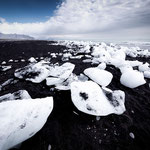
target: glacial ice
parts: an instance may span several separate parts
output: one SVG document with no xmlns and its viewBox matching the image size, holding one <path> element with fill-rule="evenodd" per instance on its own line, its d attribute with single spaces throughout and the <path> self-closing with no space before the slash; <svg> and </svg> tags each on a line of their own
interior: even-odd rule
<svg viewBox="0 0 150 150">
<path fill-rule="evenodd" d="M 27 99 L 31 99 L 31 97 L 27 91 L 25 90 L 20 90 L 18 91 L 17 91 L 13 93 L 6 94 L 2 96 L 0 96 L 0 103 L 3 102 L 8 101 L 20 99 L 19 100 Z"/>
<path fill-rule="evenodd" d="M 136 70 L 128 70 L 130 71 L 125 71 L 121 76 L 120 80 L 121 84 L 122 84 L 127 87 L 131 88 L 135 88 L 142 85 L 146 83 L 145 79 L 144 81 L 144 77 L 143 73 L 140 72 Z"/>
<path fill-rule="evenodd" d="M 102 86 L 106 86 L 110 84 L 112 80 L 113 76 L 111 73 L 105 70 L 101 70 L 97 68 L 88 68 L 84 70 L 84 74 L 86 75 L 91 79 L 97 83 Z"/>
<path fill-rule="evenodd" d="M 58 84 L 60 84 L 66 79 L 63 79 L 55 77 L 49 77 L 47 78 L 46 79 L 46 85 L 50 86 Z"/>
<path fill-rule="evenodd" d="M 20 79 L 24 79 L 28 81 L 30 81 L 34 83 L 39 83 L 41 82 L 49 76 L 50 71 L 52 67 L 49 66 L 47 62 L 43 61 L 40 61 L 40 62 L 33 64 L 29 64 L 29 65 L 24 67 L 24 68 L 17 69 L 14 74 L 15 76 L 16 77 Z"/>
<path fill-rule="evenodd" d="M 62 65 L 60 66 L 54 66 L 51 70 L 49 74 L 49 76 L 60 78 L 65 80 L 66 79 L 68 78 L 74 69 L 75 67 L 75 65 L 71 63 L 67 62 Z"/>
<path fill-rule="evenodd" d="M 0 123 L 1 121 L 0 130 L 0 149 L 2 150 L 6 150 L 13 147 L 18 144 L 19 144 L 24 141 L 31 137 L 41 129 L 44 125 L 53 108 L 53 98 L 51 97 L 46 97 L 48 98 L 37 99 L 17 100 L 13 101 L 9 101 L 1 103 L 0 104 Z"/>
<path fill-rule="evenodd" d="M 105 116 L 113 113 L 116 114 L 120 115 L 121 114 L 126 110 L 124 105 L 125 99 L 125 93 L 122 91 L 112 91 L 109 89 L 102 89 L 99 85 L 92 81 L 79 82 L 79 81 L 77 82 L 72 82 L 71 87 L 71 93 L 72 101 L 77 108 L 81 111 L 88 114 L 98 116 Z"/>
<path fill-rule="evenodd" d="M 10 64 L 9 66 L 0 66 L 0 71 L 6 71 L 12 68 Z"/>
<path fill-rule="evenodd" d="M 140 69 L 138 70 L 142 72 L 146 71 L 150 71 L 150 69 L 149 65 L 150 67 L 149 63 L 147 63 L 139 65 L 138 69 Z"/>
<path fill-rule="evenodd" d="M 35 58 L 33 57 L 32 57 L 27 60 L 31 63 L 36 63 L 37 62 Z"/>
</svg>

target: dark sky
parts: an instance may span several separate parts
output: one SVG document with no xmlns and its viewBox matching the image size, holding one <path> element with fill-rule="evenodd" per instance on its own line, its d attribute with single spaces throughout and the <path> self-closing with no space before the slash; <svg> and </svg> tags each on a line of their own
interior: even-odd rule
<svg viewBox="0 0 150 150">
<path fill-rule="evenodd" d="M 62 1 L 60 0 L 0 0 L 0 17 L 5 18 L 7 21 L 12 22 L 30 22 L 43 21 L 47 20 L 47 17 L 52 16 L 54 11 L 55 10 L 57 5 Z"/>
</svg>

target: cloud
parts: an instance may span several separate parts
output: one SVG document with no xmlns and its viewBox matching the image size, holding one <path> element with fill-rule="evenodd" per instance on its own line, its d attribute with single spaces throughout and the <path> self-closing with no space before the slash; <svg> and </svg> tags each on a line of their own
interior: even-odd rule
<svg viewBox="0 0 150 150">
<path fill-rule="evenodd" d="M 18 22 L 11 23 L 7 22 L 2 18 L 0 18 L 0 32 L 7 33 L 11 33 L 26 34 L 34 36 L 38 38 L 47 38 L 51 37 L 58 38 L 86 38 L 91 38 L 98 37 L 96 38 L 107 37 L 112 38 L 116 36 L 119 38 L 119 36 L 132 37 L 141 36 L 141 33 L 143 33 L 142 36 L 146 38 L 149 37 L 150 25 L 150 0 L 128 0 L 124 1 L 116 0 L 66 0 L 61 3 L 55 11 L 55 15 L 49 18 L 46 22 L 24 23 L 16 23 Z"/>
<path fill-rule="evenodd" d="M 4 18 L 0 17 L 0 23 L 5 23 L 6 21 Z"/>
</svg>

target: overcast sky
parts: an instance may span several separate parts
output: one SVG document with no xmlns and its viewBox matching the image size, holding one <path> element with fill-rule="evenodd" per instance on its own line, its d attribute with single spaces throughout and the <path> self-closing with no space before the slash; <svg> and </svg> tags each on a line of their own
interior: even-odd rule
<svg viewBox="0 0 150 150">
<path fill-rule="evenodd" d="M 94 39 L 133 40 L 143 40 L 150 39 L 150 0 L 66 0 L 62 1 L 58 0 L 12 0 L 14 1 L 8 0 L 0 0 L 0 32 L 5 33 L 12 33 L 25 34 L 33 36 L 37 38 L 41 38 L 72 39 Z"/>
</svg>

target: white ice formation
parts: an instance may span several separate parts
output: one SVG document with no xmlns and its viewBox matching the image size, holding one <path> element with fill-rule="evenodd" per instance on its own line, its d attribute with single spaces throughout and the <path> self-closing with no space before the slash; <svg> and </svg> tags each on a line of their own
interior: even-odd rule
<svg viewBox="0 0 150 150">
<path fill-rule="evenodd" d="M 125 110 L 124 101 L 125 103 L 125 94 L 124 92 L 119 90 L 117 91 L 111 91 L 111 90 L 106 88 L 104 89 L 94 82 L 90 81 L 82 82 L 77 81 L 79 82 L 72 82 L 71 87 L 71 94 L 72 100 L 75 106 L 81 111 L 88 114 L 98 116 L 105 116 L 113 113 L 118 115 L 123 113 Z"/>
</svg>

